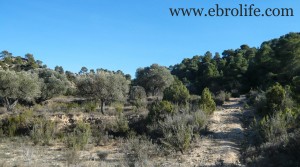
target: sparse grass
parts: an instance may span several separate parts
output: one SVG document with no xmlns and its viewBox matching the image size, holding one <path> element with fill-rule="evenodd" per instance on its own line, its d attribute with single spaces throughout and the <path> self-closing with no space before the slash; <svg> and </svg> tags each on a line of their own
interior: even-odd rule
<svg viewBox="0 0 300 167">
<path fill-rule="evenodd" d="M 155 144 L 153 144 L 151 140 L 150 140 L 145 137 L 138 137 L 132 136 L 127 139 L 123 145 L 122 149 L 125 154 L 126 165 L 130 166 L 128 167 L 136 166 L 143 167 L 154 166 L 154 162 L 150 161 L 153 156 L 159 156 L 159 147 Z"/>
<path fill-rule="evenodd" d="M 91 136 L 91 132 L 90 125 L 82 122 L 77 122 L 72 129 L 70 133 L 69 132 L 65 140 L 66 146 L 75 150 L 80 150 L 84 149 L 84 148 L 88 142 Z"/>
<path fill-rule="evenodd" d="M 36 118 L 34 121 L 33 126 L 32 124 L 32 129 L 30 133 L 31 138 L 34 143 L 35 144 L 42 143 L 40 144 L 49 145 L 52 139 L 53 140 L 54 140 L 56 132 L 57 127 L 56 127 L 55 123 L 51 121 L 46 119 L 47 118 Z"/>
</svg>

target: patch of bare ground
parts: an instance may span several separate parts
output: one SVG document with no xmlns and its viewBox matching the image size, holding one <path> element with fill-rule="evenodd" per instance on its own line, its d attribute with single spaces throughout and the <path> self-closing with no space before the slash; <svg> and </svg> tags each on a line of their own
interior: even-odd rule
<svg viewBox="0 0 300 167">
<path fill-rule="evenodd" d="M 243 102 L 246 98 L 243 96 L 239 98 L 231 98 L 229 102 L 225 102 L 222 109 L 214 113 L 209 122 L 208 125 L 209 136 L 202 138 L 198 143 L 199 146 L 193 150 L 193 154 L 185 158 L 190 161 L 194 161 L 198 159 L 199 163 L 199 166 L 242 166 L 240 162 L 240 150 L 242 142 L 244 138 L 244 130 L 242 126 L 243 114 Z"/>
</svg>

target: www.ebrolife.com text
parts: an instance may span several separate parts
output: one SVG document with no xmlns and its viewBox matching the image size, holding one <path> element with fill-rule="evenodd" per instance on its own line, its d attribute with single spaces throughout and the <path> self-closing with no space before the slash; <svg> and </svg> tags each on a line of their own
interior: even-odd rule
<svg viewBox="0 0 300 167">
<path fill-rule="evenodd" d="M 249 5 L 247 4 L 240 4 L 236 7 L 232 8 L 227 7 L 223 7 L 218 4 L 215 4 L 214 7 L 208 8 L 169 8 L 171 16 L 194 16 L 215 17 L 229 16 L 238 17 L 250 16 L 261 17 L 271 17 L 290 16 L 294 16 L 294 12 L 293 8 L 268 8 L 262 9 L 257 7 L 256 8 L 254 4 Z"/>
</svg>

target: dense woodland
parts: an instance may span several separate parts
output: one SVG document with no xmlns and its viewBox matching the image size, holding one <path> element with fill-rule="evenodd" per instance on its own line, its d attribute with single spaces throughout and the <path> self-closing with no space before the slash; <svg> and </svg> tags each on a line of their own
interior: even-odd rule
<svg viewBox="0 0 300 167">
<path fill-rule="evenodd" d="M 145 166 L 143 159 L 149 158 L 154 154 L 162 154 L 174 152 L 184 153 L 189 150 L 196 137 L 206 132 L 205 127 L 208 119 L 218 107 L 231 97 L 248 96 L 244 108 L 254 110 L 255 116 L 252 120 L 247 120 L 245 124 L 247 128 L 247 140 L 243 146 L 242 162 L 248 166 L 299 166 L 300 146 L 300 33 L 290 33 L 280 37 L 264 42 L 258 48 L 249 46 L 245 44 L 236 49 L 225 50 L 221 53 L 212 53 L 208 51 L 203 55 L 198 55 L 191 58 L 186 58 L 176 65 L 166 67 L 155 64 L 137 69 L 135 78 L 120 71 L 112 71 L 104 69 L 89 69 L 83 66 L 78 73 L 66 71 L 60 65 L 50 70 L 41 60 L 36 60 L 32 54 L 26 54 L 25 57 L 16 56 L 8 51 L 2 51 L 0 55 L 0 107 L 1 112 L 0 133 L 1 138 L 27 136 L 36 144 L 48 145 L 52 142 L 63 142 L 70 150 L 82 150 L 86 144 L 96 144 L 103 143 L 108 135 L 114 138 L 120 137 L 128 140 L 127 151 L 135 156 L 128 159 L 129 166 Z M 104 116 L 111 115 L 116 119 L 108 123 L 75 122 L 72 126 L 66 127 L 57 132 L 54 122 L 47 119 L 51 113 L 65 113 L 80 112 L 89 114 L 94 113 Z M 145 144 L 148 148 L 140 147 Z"/>
</svg>

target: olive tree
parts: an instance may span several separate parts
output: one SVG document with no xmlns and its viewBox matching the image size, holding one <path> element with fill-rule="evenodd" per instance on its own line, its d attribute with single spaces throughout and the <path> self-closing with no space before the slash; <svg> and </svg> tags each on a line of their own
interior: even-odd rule
<svg viewBox="0 0 300 167">
<path fill-rule="evenodd" d="M 155 94 L 159 93 L 163 92 L 165 88 L 169 87 L 172 83 L 174 79 L 170 72 L 166 67 L 158 65 L 159 64 L 154 64 L 149 67 L 141 68 L 138 69 L 136 73 L 136 80 L 137 84 L 145 88 L 147 92 L 148 93 L 152 93 L 152 95 L 157 95 Z"/>
<path fill-rule="evenodd" d="M 90 98 L 97 100 L 99 100 L 101 105 L 101 111 L 104 115 L 104 110 L 105 104 L 106 104 L 113 101 L 119 101 L 123 102 L 126 100 L 129 89 L 129 87 L 130 81 L 129 81 L 122 75 L 118 73 L 107 72 L 103 71 L 100 71 L 95 74 L 91 74 L 83 75 L 78 76 L 77 82 L 76 82 L 79 93 L 82 96 Z"/>
<path fill-rule="evenodd" d="M 41 93 L 40 88 L 40 82 L 37 75 L 34 73 L 27 72 L 21 71 L 23 72 L 8 71 L 0 70 L 0 96 L 4 102 L 4 104 L 10 112 L 21 98 L 21 100 L 31 101 L 40 96 Z"/>
<path fill-rule="evenodd" d="M 50 69 L 38 69 L 34 72 L 38 73 L 38 75 L 42 82 L 42 89 L 41 87 L 42 92 L 41 96 L 41 100 L 46 100 L 52 98 L 56 96 L 62 95 L 66 93 L 69 87 L 70 89 L 71 85 L 71 84 L 66 77 L 66 76 Z"/>
<path fill-rule="evenodd" d="M 144 107 L 146 107 L 147 103 L 147 98 L 146 93 L 144 88 L 140 86 L 132 86 L 130 90 L 129 97 L 130 102 L 135 106 L 137 107 L 137 109 Z"/>
</svg>

